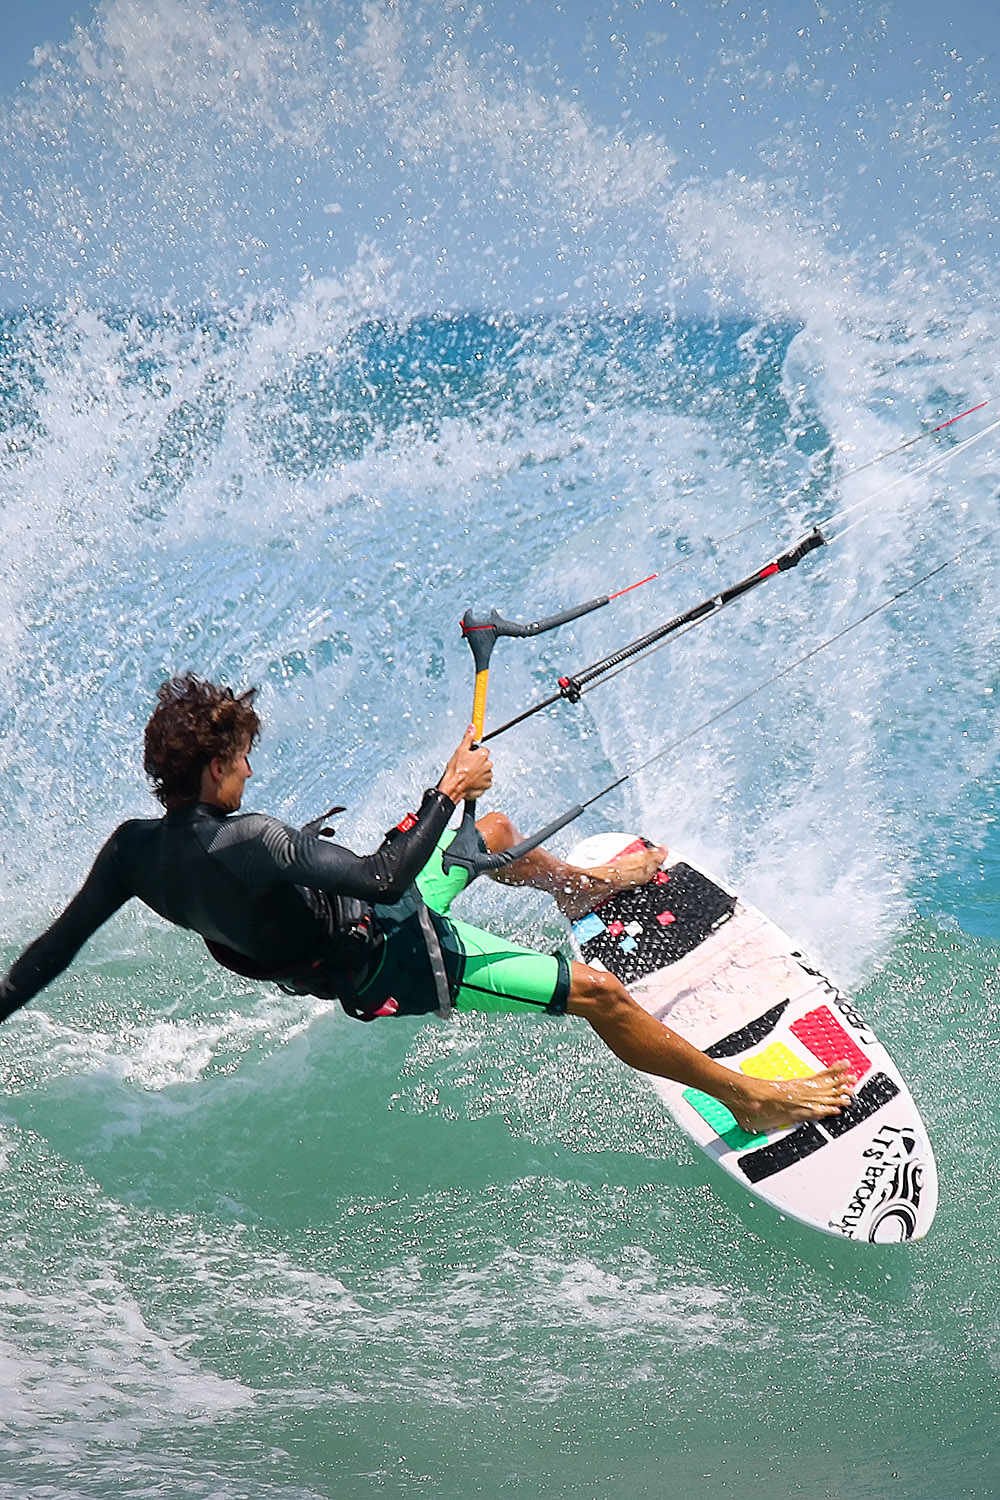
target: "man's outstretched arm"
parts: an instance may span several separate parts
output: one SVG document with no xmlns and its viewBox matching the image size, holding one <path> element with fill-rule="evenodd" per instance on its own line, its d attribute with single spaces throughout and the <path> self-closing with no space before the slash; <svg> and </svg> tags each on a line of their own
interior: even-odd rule
<svg viewBox="0 0 1000 1500">
<path fill-rule="evenodd" d="M 123 888 L 118 877 L 114 834 L 98 856 L 84 885 L 56 921 L 23 952 L 0 983 L 0 1022 L 22 1007 L 66 968 L 89 937 L 129 899 L 129 892 Z"/>
</svg>

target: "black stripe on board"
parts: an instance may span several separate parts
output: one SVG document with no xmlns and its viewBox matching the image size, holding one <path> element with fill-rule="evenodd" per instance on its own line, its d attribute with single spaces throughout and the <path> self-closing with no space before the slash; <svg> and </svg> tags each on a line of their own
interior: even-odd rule
<svg viewBox="0 0 1000 1500">
<path fill-rule="evenodd" d="M 786 1136 L 768 1145 L 747 1153 L 738 1160 L 740 1169 L 751 1183 L 757 1183 L 793 1165 L 827 1144 L 829 1138 L 837 1139 L 867 1119 L 899 1093 L 899 1087 L 884 1073 L 877 1073 L 858 1092 L 851 1103 L 839 1115 L 823 1118 L 821 1131 L 814 1123 L 801 1124 Z"/>
<path fill-rule="evenodd" d="M 705 1049 L 708 1056 L 717 1059 L 736 1055 L 763 1040 L 775 1027 L 790 1002 L 786 999 L 752 1021 L 745 1027 L 732 1033 Z"/>
<path fill-rule="evenodd" d="M 781 1139 L 748 1153 L 739 1159 L 739 1167 L 750 1182 L 755 1184 L 791 1166 L 828 1144 L 828 1139 L 811 1123 L 803 1123 Z"/>
</svg>

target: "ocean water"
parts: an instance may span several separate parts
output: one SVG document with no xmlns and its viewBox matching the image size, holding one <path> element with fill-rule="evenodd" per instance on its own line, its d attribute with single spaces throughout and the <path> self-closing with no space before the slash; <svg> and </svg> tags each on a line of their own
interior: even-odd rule
<svg viewBox="0 0 1000 1500">
<path fill-rule="evenodd" d="M 560 839 L 628 827 L 684 849 L 745 889 L 856 999 L 908 1076 L 939 1157 L 942 1205 L 927 1241 L 868 1251 L 809 1234 L 755 1205 L 690 1149 L 643 1084 L 574 1021 L 484 1017 L 358 1025 L 323 1001 L 291 999 L 212 967 L 196 942 L 137 909 L 116 916 L 54 985 L 0 1031 L 0 1495 L 352 1500 L 370 1496 L 882 1500 L 999 1494 L 996 1037 L 1000 1031 L 997 665 L 997 272 L 990 251 L 996 129 L 988 47 L 955 62 L 927 41 L 924 94 L 864 71 L 885 26 L 898 61 L 922 15 L 859 6 L 857 28 L 835 26 L 820 69 L 838 113 L 819 189 L 797 71 L 762 72 L 761 50 L 736 22 L 716 60 L 753 110 L 778 97 L 787 116 L 752 170 L 684 172 L 681 115 L 642 116 L 658 67 L 614 76 L 636 108 L 609 123 L 540 42 L 544 8 L 526 5 L 520 37 L 459 6 L 290 7 L 113 0 L 4 105 L 0 352 L 0 786 L 4 964 L 60 910 L 117 822 L 154 810 L 141 776 L 140 736 L 158 680 L 184 668 L 259 687 L 266 724 L 247 801 L 296 823 L 345 802 L 339 835 L 365 851 L 437 775 L 468 720 L 473 667 L 457 623 L 468 606 L 524 620 L 661 575 L 561 632 L 497 648 L 486 721 L 499 722 L 552 690 L 555 681 L 754 570 L 819 522 L 832 543 L 583 699 L 545 711 L 495 741 L 495 798 L 527 831 L 658 754 Z M 481 882 L 460 914 L 548 948 L 566 940 L 550 902 Z M 660 17 L 680 27 L 668 70 L 676 95 L 726 6 Z M 858 131 L 892 87 L 872 169 L 886 185 L 859 205 Z M 614 6 L 579 55 L 592 61 L 633 23 Z M 773 61 L 800 31 L 788 5 L 778 7 Z"/>
</svg>

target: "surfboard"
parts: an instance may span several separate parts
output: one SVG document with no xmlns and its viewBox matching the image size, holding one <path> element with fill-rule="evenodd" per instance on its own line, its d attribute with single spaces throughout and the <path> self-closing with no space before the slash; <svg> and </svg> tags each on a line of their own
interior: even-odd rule
<svg viewBox="0 0 1000 1500">
<path fill-rule="evenodd" d="M 722 1103 L 701 1092 L 655 1076 L 648 1079 L 683 1132 L 737 1183 L 780 1213 L 827 1234 L 861 1244 L 883 1245 L 922 1238 L 931 1226 L 938 1199 L 937 1170 L 927 1131 L 901 1072 L 873 1030 L 845 995 L 795 948 L 787 935 L 768 917 L 688 859 L 672 851 L 650 884 L 614 896 L 572 924 L 583 962 L 613 972 L 647 1011 L 724 1065 L 756 1077 L 784 1079 L 806 1076 L 843 1058 L 851 1062 L 858 1086 L 852 1103 L 839 1114 L 765 1135 L 745 1132 Z M 644 841 L 624 834 L 601 834 L 582 841 L 566 856 L 570 864 L 589 868 L 644 846 Z"/>
</svg>

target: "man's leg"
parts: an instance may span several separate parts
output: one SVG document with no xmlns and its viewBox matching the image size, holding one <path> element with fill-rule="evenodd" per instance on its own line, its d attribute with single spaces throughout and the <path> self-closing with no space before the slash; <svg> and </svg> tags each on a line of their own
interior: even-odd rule
<svg viewBox="0 0 1000 1500">
<path fill-rule="evenodd" d="M 780 1082 L 757 1079 L 725 1067 L 698 1050 L 639 1006 L 615 976 L 577 962 L 571 965 L 567 1013 L 584 1018 L 622 1061 L 635 1069 L 700 1089 L 725 1103 L 742 1127 L 753 1132 L 771 1131 L 837 1113 L 851 1101 L 855 1080 L 846 1062 L 840 1062 L 807 1078 Z M 567 916 L 584 912 L 613 891 L 644 883 L 658 868 L 667 851 L 654 848 L 607 866 L 582 871 L 539 849 L 493 875 L 504 883 L 533 886 L 551 893 Z M 490 851 L 499 852 L 517 843 L 521 837 L 504 814 L 490 813 L 476 824 Z M 499 986 L 515 1004 L 521 993 L 513 972 Z M 469 1005 L 474 1008 L 483 1004 L 470 992 Z"/>
<path fill-rule="evenodd" d="M 585 1018 L 610 1049 L 630 1067 L 704 1091 L 726 1104 L 743 1128 L 753 1132 L 769 1131 L 834 1114 L 850 1102 L 855 1079 L 844 1061 L 804 1079 L 782 1082 L 755 1079 L 722 1066 L 658 1021 L 635 1002 L 614 975 L 573 963 L 567 1013 Z"/>
<path fill-rule="evenodd" d="M 615 892 L 644 884 L 650 880 L 666 856 L 666 848 L 660 847 L 637 851 L 611 863 L 585 870 L 565 863 L 539 846 L 511 865 L 489 872 L 498 882 L 518 886 L 530 886 L 552 895 L 561 911 L 570 919 L 583 915 Z M 504 814 L 492 811 L 475 824 L 491 853 L 503 852 L 520 842 L 522 836 Z"/>
<path fill-rule="evenodd" d="M 850 1101 L 854 1080 L 845 1062 L 810 1077 L 781 1083 L 755 1079 L 717 1063 L 643 1010 L 614 976 L 579 963 L 568 965 L 561 956 L 540 954 L 454 918 L 437 919 L 443 949 L 455 975 L 454 997 L 456 1009 L 494 1012 L 563 1011 L 586 1020 L 617 1056 L 631 1067 L 701 1089 L 727 1105 L 741 1125 L 750 1131 L 772 1130 L 833 1113 Z M 399 1013 L 429 1010 L 426 997 L 419 1004 L 402 1003 Z M 425 958 L 416 963 L 422 991 L 428 990 Z"/>
</svg>

